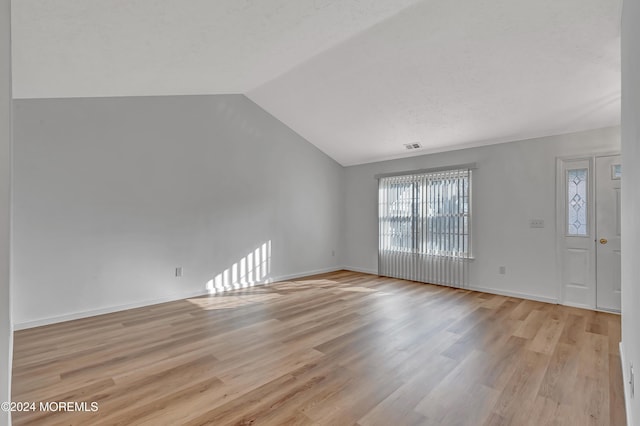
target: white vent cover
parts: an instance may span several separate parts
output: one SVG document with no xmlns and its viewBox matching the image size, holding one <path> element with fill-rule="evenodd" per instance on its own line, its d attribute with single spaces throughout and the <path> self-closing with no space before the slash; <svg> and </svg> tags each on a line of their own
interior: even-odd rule
<svg viewBox="0 0 640 426">
<path fill-rule="evenodd" d="M 404 144 L 405 148 L 408 150 L 416 149 L 421 148 L 421 145 L 418 143 L 410 143 L 408 144 Z"/>
</svg>

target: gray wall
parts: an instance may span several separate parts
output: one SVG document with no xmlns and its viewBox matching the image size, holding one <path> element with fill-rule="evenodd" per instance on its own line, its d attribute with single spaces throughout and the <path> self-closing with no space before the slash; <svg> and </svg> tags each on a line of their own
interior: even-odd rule
<svg viewBox="0 0 640 426">
<path fill-rule="evenodd" d="M 640 2 L 636 0 L 625 0 L 623 5 L 622 40 L 622 123 L 621 127 L 623 172 L 622 201 L 622 343 L 622 356 L 628 421 L 628 425 L 637 425 L 640 420 L 640 400 L 638 395 L 631 399 L 629 381 L 630 366 L 635 365 L 635 392 L 640 392 L 640 383 L 637 378 L 640 371 L 640 263 L 638 259 L 640 252 L 640 76 L 640 15 Z"/>
<path fill-rule="evenodd" d="M 10 400 L 11 379 L 12 341 L 10 278 L 10 218 L 11 206 L 10 201 L 11 179 L 11 56 L 10 33 L 10 0 L 0 0 L 0 402 Z M 10 417 L 7 413 L 0 411 L 0 425 L 9 424 Z"/>
<path fill-rule="evenodd" d="M 339 268 L 342 222 L 342 167 L 242 95 L 204 96 L 26 100 L 15 101 L 14 262 L 15 273 L 14 320 L 18 328 L 156 301 L 188 297 L 203 292 L 207 283 L 227 269 L 232 276 L 234 263 L 239 270 L 252 252 L 271 242 L 270 271 L 266 280 Z M 183 267 L 183 278 L 175 278 L 176 266 Z"/>
<path fill-rule="evenodd" d="M 556 258 L 555 206 L 556 196 L 556 157 L 589 153 L 620 151 L 619 127 L 612 127 L 597 130 L 535 139 L 349 167 L 346 170 L 346 224 L 345 265 L 351 269 L 373 272 L 377 271 L 377 181 L 373 178 L 376 174 L 420 169 L 476 162 L 478 168 L 473 174 L 473 246 L 475 259 L 470 266 L 470 285 L 474 288 L 548 301 L 556 301 L 560 287 L 559 271 Z M 544 229 L 530 229 L 529 219 L 544 219 Z M 506 266 L 506 275 L 499 274 L 499 266 Z"/>
</svg>

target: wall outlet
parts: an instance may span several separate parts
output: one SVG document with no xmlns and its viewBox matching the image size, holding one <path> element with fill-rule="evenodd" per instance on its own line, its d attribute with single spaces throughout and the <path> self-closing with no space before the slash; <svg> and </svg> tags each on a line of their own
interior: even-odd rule
<svg viewBox="0 0 640 426">
<path fill-rule="evenodd" d="M 334 258 L 335 254 L 335 250 L 332 250 L 331 253 L 331 254 Z"/>
<path fill-rule="evenodd" d="M 183 268 L 181 267 L 176 267 L 175 270 L 175 276 L 178 277 L 182 277 L 183 273 Z"/>
<path fill-rule="evenodd" d="M 499 269 L 499 274 L 504 275 L 506 274 L 506 267 L 504 266 L 500 266 Z"/>
<path fill-rule="evenodd" d="M 544 220 L 542 219 L 530 219 L 529 222 L 529 227 L 532 228 L 544 228 Z"/>
</svg>

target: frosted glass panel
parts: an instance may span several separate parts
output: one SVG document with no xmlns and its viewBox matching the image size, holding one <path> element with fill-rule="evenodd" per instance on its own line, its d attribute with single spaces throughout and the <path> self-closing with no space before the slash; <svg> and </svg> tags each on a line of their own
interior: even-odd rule
<svg viewBox="0 0 640 426">
<path fill-rule="evenodd" d="M 588 235 L 587 229 L 588 207 L 587 191 L 588 170 L 586 169 L 575 169 L 567 171 L 567 220 L 567 229 L 569 235 L 584 236 Z"/>
<path fill-rule="evenodd" d="M 621 178 L 622 173 L 621 164 L 616 164 L 612 165 L 612 179 L 615 180 L 620 180 Z"/>
</svg>

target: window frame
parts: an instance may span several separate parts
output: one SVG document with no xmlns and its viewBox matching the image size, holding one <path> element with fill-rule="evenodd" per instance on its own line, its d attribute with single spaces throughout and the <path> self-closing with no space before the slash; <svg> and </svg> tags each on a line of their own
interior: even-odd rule
<svg viewBox="0 0 640 426">
<path fill-rule="evenodd" d="M 472 236 L 473 208 L 473 171 L 476 165 L 463 165 L 399 174 L 392 174 L 376 176 L 379 180 L 378 195 L 378 250 L 387 253 L 402 253 L 422 256 L 449 257 L 464 259 L 473 259 L 473 240 Z M 401 219 L 406 223 L 410 223 L 410 231 L 404 234 L 409 236 L 409 244 L 392 245 L 383 243 L 383 235 L 387 235 L 387 241 L 393 233 L 389 231 L 389 224 L 398 218 L 388 214 L 390 202 L 389 201 L 388 187 L 382 187 L 387 177 L 398 179 L 397 185 L 411 185 L 411 194 L 409 198 L 411 204 L 411 215 Z M 449 182 L 440 188 L 439 192 L 434 190 L 434 182 Z M 434 222 L 447 223 L 438 230 L 431 231 Z M 428 213 L 436 204 L 437 214 Z M 457 206 L 458 212 L 450 210 L 453 205 Z M 439 239 L 434 249 L 434 236 Z M 426 230 L 417 230 L 423 226 Z M 459 194 L 462 187 L 463 195 Z M 386 206 L 386 212 L 381 211 Z M 451 249 L 452 244 L 456 249 Z M 462 206 L 459 200 L 463 200 Z"/>
</svg>

